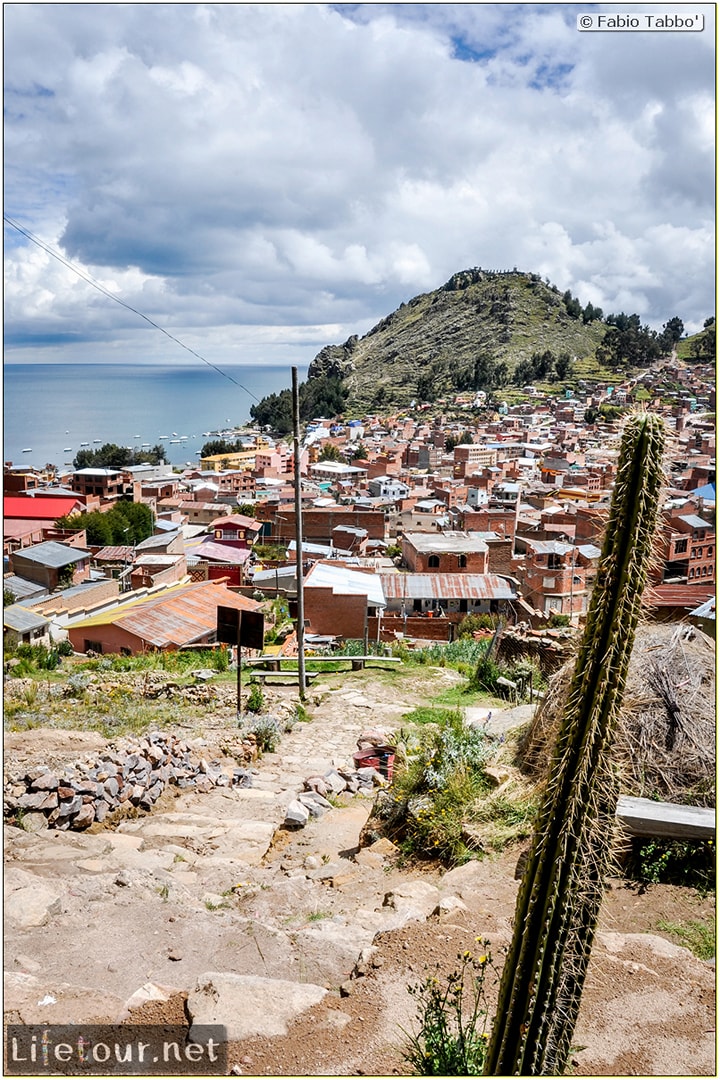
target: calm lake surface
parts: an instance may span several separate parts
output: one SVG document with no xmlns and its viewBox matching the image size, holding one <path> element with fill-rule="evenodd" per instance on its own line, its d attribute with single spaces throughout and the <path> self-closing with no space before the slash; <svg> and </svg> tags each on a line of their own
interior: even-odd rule
<svg viewBox="0 0 720 1080">
<path fill-rule="evenodd" d="M 164 444 L 171 465 L 197 462 L 197 452 L 208 439 L 204 432 L 223 430 L 250 420 L 250 407 L 263 397 L 291 387 L 291 367 L 224 365 L 224 369 L 236 383 L 206 365 L 176 367 L 128 365 L 7 364 L 3 373 L 4 461 L 41 468 L 48 462 L 59 466 L 71 462 L 84 443 L 94 450 L 107 441 L 141 450 L 142 444 Z M 306 377 L 307 366 L 297 365 L 300 382 Z M 188 436 L 180 442 L 170 442 Z"/>
</svg>

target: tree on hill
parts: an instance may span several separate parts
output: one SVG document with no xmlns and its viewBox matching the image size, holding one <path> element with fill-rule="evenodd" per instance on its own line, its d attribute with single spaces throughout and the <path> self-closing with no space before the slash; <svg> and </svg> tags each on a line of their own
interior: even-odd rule
<svg viewBox="0 0 720 1080">
<path fill-rule="evenodd" d="M 714 361 L 716 353 L 716 329 L 714 316 L 705 320 L 703 333 L 702 331 L 691 344 L 691 356 L 698 361 L 705 361 L 710 362 Z"/>
<path fill-rule="evenodd" d="M 348 390 L 340 377 L 333 375 L 321 375 L 300 383 L 298 392 L 300 419 L 306 421 L 318 416 L 337 416 L 342 414 L 348 397 Z M 254 421 L 264 427 L 269 427 L 279 434 L 287 434 L 293 431 L 292 390 L 286 389 L 277 394 L 271 394 L 250 408 L 250 414 Z"/>
<path fill-rule="evenodd" d="M 649 365 L 663 354 L 663 348 L 656 333 L 647 326 L 642 326 L 639 315 L 635 314 L 628 316 L 623 312 L 618 315 L 609 315 L 606 319 L 608 330 L 603 341 L 596 350 L 596 357 L 599 362 L 616 369 L 623 367 L 643 367 Z"/>
</svg>

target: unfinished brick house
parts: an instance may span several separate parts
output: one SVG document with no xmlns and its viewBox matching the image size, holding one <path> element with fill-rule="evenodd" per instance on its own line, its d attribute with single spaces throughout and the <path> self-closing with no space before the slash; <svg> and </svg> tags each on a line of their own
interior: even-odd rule
<svg viewBox="0 0 720 1080">
<path fill-rule="evenodd" d="M 413 573 L 428 573 L 432 572 L 453 573 L 463 572 L 483 575 L 488 573 L 488 544 L 478 536 L 471 533 L 457 532 L 448 532 L 439 534 L 412 532 L 405 532 L 401 540 L 403 564 Z"/>
</svg>

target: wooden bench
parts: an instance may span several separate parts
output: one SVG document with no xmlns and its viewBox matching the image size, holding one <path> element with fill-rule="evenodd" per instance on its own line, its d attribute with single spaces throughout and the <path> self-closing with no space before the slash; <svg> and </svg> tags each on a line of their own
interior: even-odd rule
<svg viewBox="0 0 720 1080">
<path fill-rule="evenodd" d="M 353 671 L 363 670 L 368 662 L 372 661 L 378 664 L 397 664 L 402 662 L 401 658 L 397 657 L 370 655 L 355 656 L 351 655 L 325 656 L 315 656 L 305 654 L 305 664 L 337 664 L 341 662 L 349 662 Z M 261 667 L 273 672 L 281 672 L 281 661 L 295 660 L 295 657 L 282 657 L 273 655 L 252 658 L 243 661 L 244 667 Z"/>
<path fill-rule="evenodd" d="M 621 796 L 618 801 L 616 816 L 632 835 L 681 839 L 709 840 L 714 838 L 716 827 L 716 816 L 715 809 L 660 802 L 648 799 L 625 796 Z"/>
<path fill-rule="evenodd" d="M 252 672 L 252 678 L 261 680 L 265 684 L 268 680 L 272 684 L 279 684 L 294 685 L 298 683 L 300 673 L 296 670 L 256 670 Z M 305 683 L 308 687 L 318 676 L 320 672 L 305 672 Z"/>
</svg>

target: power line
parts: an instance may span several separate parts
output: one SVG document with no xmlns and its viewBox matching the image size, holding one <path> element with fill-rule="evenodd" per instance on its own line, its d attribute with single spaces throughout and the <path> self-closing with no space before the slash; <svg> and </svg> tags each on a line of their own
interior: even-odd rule
<svg viewBox="0 0 720 1080">
<path fill-rule="evenodd" d="M 14 221 L 8 215 L 3 214 L 4 221 L 10 226 L 108 298 L 135 314 L 164 335 L 243 390 L 256 401 L 260 401 L 256 395 L 236 379 L 215 365 L 146 315 L 110 291 L 88 274 L 81 270 L 31 232 Z"/>
</svg>

